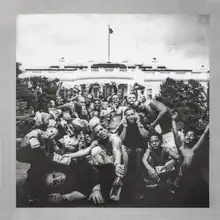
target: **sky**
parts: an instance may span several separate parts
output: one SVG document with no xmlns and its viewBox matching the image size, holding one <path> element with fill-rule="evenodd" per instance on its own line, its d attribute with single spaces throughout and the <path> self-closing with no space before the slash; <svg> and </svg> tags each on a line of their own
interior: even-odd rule
<svg viewBox="0 0 220 220">
<path fill-rule="evenodd" d="M 83 14 L 37 14 L 35 15 L 19 15 L 17 18 L 17 44 L 16 53 L 17 61 L 22 63 L 24 67 L 28 68 L 41 67 L 47 67 L 51 65 L 59 65 L 60 58 L 64 57 L 66 64 L 84 64 L 90 61 L 99 62 L 108 62 L 108 24 L 112 28 L 113 32 L 110 36 L 110 62 L 121 62 L 126 61 L 131 63 L 151 65 L 154 57 L 158 60 L 158 65 L 163 65 L 169 68 L 200 69 L 203 64 L 205 69 L 209 70 L 209 41 L 208 37 L 209 17 L 200 15 L 161 15 L 157 14 L 137 15 L 131 15 Z"/>
</svg>

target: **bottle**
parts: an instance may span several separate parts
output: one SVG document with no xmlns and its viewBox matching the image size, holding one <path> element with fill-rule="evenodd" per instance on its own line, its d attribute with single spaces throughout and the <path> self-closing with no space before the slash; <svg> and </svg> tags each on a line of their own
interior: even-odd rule
<svg viewBox="0 0 220 220">
<path fill-rule="evenodd" d="M 110 193 L 110 198 L 115 201 L 119 201 L 122 187 L 123 185 L 122 181 L 120 177 L 117 177 L 114 182 Z"/>
</svg>

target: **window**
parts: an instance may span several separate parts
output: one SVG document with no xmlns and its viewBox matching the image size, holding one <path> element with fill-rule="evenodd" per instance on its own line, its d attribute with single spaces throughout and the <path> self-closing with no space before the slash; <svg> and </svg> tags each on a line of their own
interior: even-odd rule
<svg viewBox="0 0 220 220">
<path fill-rule="evenodd" d="M 92 68 L 91 71 L 96 72 L 100 71 L 99 70 L 98 68 Z"/>
<path fill-rule="evenodd" d="M 93 88 L 93 94 L 95 98 L 98 98 L 99 89 L 96 87 L 97 88 Z"/>
<path fill-rule="evenodd" d="M 81 84 L 80 87 L 81 85 L 81 90 L 86 90 L 86 84 Z"/>
<path fill-rule="evenodd" d="M 57 68 L 57 69 L 61 67 L 59 66 L 51 66 L 48 68 Z"/>
<path fill-rule="evenodd" d="M 127 94 L 127 84 L 119 84 L 118 89 L 120 91 L 122 91 L 123 96 Z"/>
<path fill-rule="evenodd" d="M 110 96 L 112 95 L 113 89 L 112 91 L 112 86 L 110 84 L 106 84 L 103 88 L 103 95 L 106 99 Z"/>
<path fill-rule="evenodd" d="M 107 72 L 111 72 L 115 70 L 112 68 L 106 68 L 105 71 Z"/>
<path fill-rule="evenodd" d="M 147 95 L 147 99 L 152 99 L 152 95 Z"/>
<path fill-rule="evenodd" d="M 148 88 L 147 91 L 147 99 L 152 99 L 152 88 Z"/>
</svg>

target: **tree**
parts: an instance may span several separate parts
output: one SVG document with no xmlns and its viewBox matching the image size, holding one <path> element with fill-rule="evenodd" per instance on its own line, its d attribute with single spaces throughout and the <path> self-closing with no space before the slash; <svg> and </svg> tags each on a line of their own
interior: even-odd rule
<svg viewBox="0 0 220 220">
<path fill-rule="evenodd" d="M 21 64 L 20 62 L 16 62 L 16 77 L 18 77 L 22 72 L 20 68 Z"/>
<path fill-rule="evenodd" d="M 16 97 L 16 110 L 17 115 L 16 126 L 16 133 L 18 137 L 23 137 L 31 128 L 33 124 L 33 119 L 31 115 L 30 107 L 32 107 L 34 111 L 41 110 L 46 110 L 47 112 L 48 103 L 49 103 L 51 99 L 56 99 L 56 95 L 57 87 L 56 83 L 60 80 L 59 79 L 49 80 L 48 78 L 44 77 L 33 77 L 24 79 L 20 79 L 18 78 L 19 76 L 22 72 L 20 68 L 19 68 L 21 64 L 17 63 L 16 64 L 16 74 L 17 78 Z M 37 87 L 43 88 L 42 89 L 42 93 L 37 93 Z M 30 89 L 26 82 L 30 82 L 32 86 Z"/>
<path fill-rule="evenodd" d="M 29 89 L 28 90 L 28 85 L 26 85 L 20 78 L 19 80 L 19 76 L 22 72 L 22 69 L 21 71 L 20 67 L 22 64 L 18 62 L 16 62 L 16 97 L 17 101 L 23 101 L 29 103 L 31 105 L 35 99 L 36 97 L 34 93 Z"/>
<path fill-rule="evenodd" d="M 51 80 L 46 77 L 36 76 L 33 77 L 31 77 L 29 78 L 31 85 L 32 83 L 32 88 L 35 89 L 37 88 L 37 86 L 41 87 L 44 91 L 45 92 L 50 93 L 48 94 L 52 94 L 56 93 L 57 86 L 56 83 L 60 80 L 56 78 L 56 79 Z M 51 90 L 52 88 L 52 92 Z"/>
<path fill-rule="evenodd" d="M 203 130 L 207 124 L 209 120 L 209 116 L 208 101 L 209 101 L 208 92 L 206 94 L 204 87 L 197 81 L 193 80 L 189 80 L 187 83 L 169 78 L 167 78 L 165 82 L 161 84 L 159 94 L 156 98 L 157 100 L 162 102 L 170 108 L 178 111 L 180 115 L 181 120 L 191 128 L 199 130 Z"/>
<path fill-rule="evenodd" d="M 36 97 L 35 103 L 34 107 L 36 111 L 39 110 L 43 110 L 43 111 L 47 110 L 48 104 L 51 100 L 56 100 L 57 85 L 58 79 L 51 80 L 45 77 L 30 77 L 29 80 L 33 90 L 35 91 Z M 41 92 L 39 91 L 40 89 L 41 91 Z"/>
</svg>

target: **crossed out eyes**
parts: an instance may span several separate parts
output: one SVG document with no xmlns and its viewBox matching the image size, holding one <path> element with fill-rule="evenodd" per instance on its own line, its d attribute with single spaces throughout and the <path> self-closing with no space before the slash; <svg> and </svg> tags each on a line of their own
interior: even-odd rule
<svg viewBox="0 0 220 220">
<path fill-rule="evenodd" d="M 52 174 L 53 180 L 53 186 L 54 186 L 59 182 L 54 178 L 56 178 L 55 174 Z"/>
</svg>

